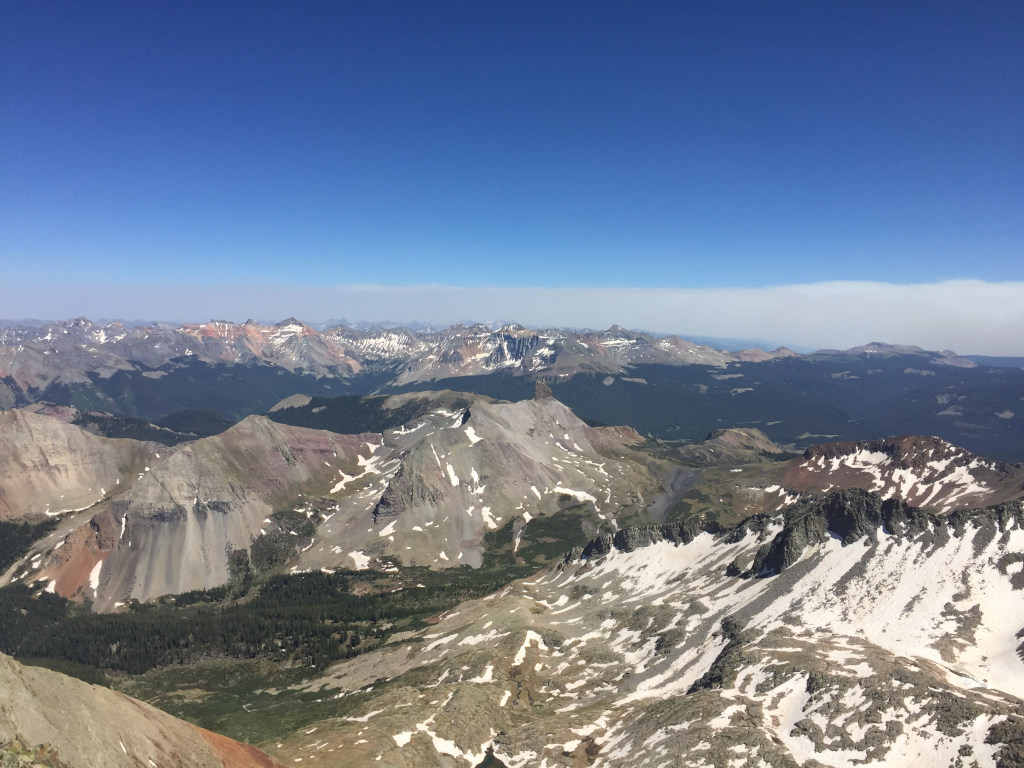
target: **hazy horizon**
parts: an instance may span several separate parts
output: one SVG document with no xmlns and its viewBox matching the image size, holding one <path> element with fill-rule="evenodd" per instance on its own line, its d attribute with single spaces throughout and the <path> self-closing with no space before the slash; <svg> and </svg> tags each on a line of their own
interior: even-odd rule
<svg viewBox="0 0 1024 768">
<path fill-rule="evenodd" d="M 952 281 L 942 284 L 899 286 L 877 283 L 839 282 L 754 289 L 690 290 L 679 289 L 565 288 L 418 286 L 200 286 L 124 287 L 117 302 L 110 302 L 107 291 L 92 293 L 69 288 L 68 296 L 54 290 L 48 312 L 29 301 L 4 303 L 3 313 L 10 319 L 35 317 L 67 320 L 77 317 L 200 323 L 212 320 L 278 322 L 292 316 L 311 325 L 344 318 L 352 322 L 387 321 L 402 324 L 421 323 L 440 328 L 460 322 L 516 322 L 532 328 L 607 328 L 615 324 L 656 334 L 723 339 L 761 340 L 802 350 L 844 349 L 874 342 L 953 351 L 964 355 L 1024 356 L 1024 340 L 1017 332 L 1024 321 L 1024 283 L 989 284 L 972 281 Z M 950 310 L 935 317 L 931 307 L 948 306 Z M 75 308 L 62 314 L 61 306 Z"/>
</svg>

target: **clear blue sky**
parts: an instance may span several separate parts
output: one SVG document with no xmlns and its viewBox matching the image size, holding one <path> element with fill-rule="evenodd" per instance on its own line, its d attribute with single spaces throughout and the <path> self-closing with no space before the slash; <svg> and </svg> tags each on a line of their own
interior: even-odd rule
<svg viewBox="0 0 1024 768">
<path fill-rule="evenodd" d="M 54 285 L 209 281 L 217 284 L 527 286 L 729 288 L 847 280 L 917 283 L 957 279 L 1024 282 L 1024 2 L 277 2 L 66 2 L 10 0 L 0 5 L 0 267 L 21 286 L 37 277 Z"/>
</svg>

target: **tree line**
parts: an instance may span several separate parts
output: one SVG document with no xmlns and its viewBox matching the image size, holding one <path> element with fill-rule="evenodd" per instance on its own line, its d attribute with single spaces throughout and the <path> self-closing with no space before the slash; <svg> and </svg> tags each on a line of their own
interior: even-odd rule
<svg viewBox="0 0 1024 768">
<path fill-rule="evenodd" d="M 462 569 L 437 573 L 422 569 L 404 569 L 400 575 L 343 572 L 278 575 L 240 595 L 224 588 L 182 595 L 150 604 L 133 604 L 128 612 L 100 615 L 51 593 L 36 593 L 18 582 L 0 590 L 0 651 L 22 659 L 45 659 L 73 671 L 80 666 L 105 672 L 135 675 L 166 665 L 186 664 L 210 657 L 257 658 L 322 669 L 332 662 L 374 649 L 394 631 L 421 627 L 429 616 L 445 611 L 464 600 L 487 594 L 534 569 Z M 355 583 L 372 590 L 369 594 L 353 594 Z"/>
</svg>

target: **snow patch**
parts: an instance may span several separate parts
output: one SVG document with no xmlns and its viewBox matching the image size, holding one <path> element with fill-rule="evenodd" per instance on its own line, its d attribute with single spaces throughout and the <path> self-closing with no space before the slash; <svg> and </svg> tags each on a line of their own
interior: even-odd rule
<svg viewBox="0 0 1024 768">
<path fill-rule="evenodd" d="M 104 560 L 100 560 L 95 564 L 90 573 L 89 578 L 89 584 L 95 594 L 98 590 L 102 568 Z"/>
<path fill-rule="evenodd" d="M 527 649 L 531 644 L 535 644 L 539 650 L 548 650 L 540 634 L 532 630 L 527 630 L 523 643 L 513 660 L 512 667 L 519 666 L 524 662 Z"/>
<path fill-rule="evenodd" d="M 359 551 L 348 552 L 348 556 L 354 561 L 356 570 L 364 570 L 369 568 L 369 564 L 372 558 Z"/>
</svg>

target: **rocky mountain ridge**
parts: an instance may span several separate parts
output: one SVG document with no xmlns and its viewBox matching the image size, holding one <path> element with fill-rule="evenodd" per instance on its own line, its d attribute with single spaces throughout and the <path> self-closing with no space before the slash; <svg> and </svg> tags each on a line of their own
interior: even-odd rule
<svg viewBox="0 0 1024 768">
<path fill-rule="evenodd" d="M 394 563 L 442 568 L 466 564 L 478 567 L 488 546 L 509 548 L 513 557 L 543 519 L 559 516 L 568 531 L 585 538 L 603 528 L 635 523 L 660 491 L 647 461 L 630 447 L 641 439 L 629 429 L 591 429 L 552 397 L 506 404 L 481 397 L 456 412 L 441 406 L 410 423 L 379 433 L 349 435 L 286 425 L 253 415 L 220 435 L 170 447 L 97 437 L 55 418 L 12 410 L 1 415 L 6 422 L 47 425 L 64 437 L 75 435 L 99 455 L 141 454 L 129 472 L 99 488 L 91 473 L 67 477 L 73 483 L 89 484 L 87 509 L 67 511 L 53 531 L 5 574 L 3 580 L 38 584 L 64 597 L 88 597 L 97 610 L 114 610 L 129 601 L 226 585 L 248 562 L 274 566 L 288 562 L 291 572 L 339 568 L 388 568 Z M 74 463 L 75 447 L 43 446 L 54 462 L 0 479 L 0 498 L 22 501 L 11 513 L 25 516 L 46 501 L 32 493 L 53 483 L 51 464 Z M 20 443 L 13 439 L 5 453 L 11 462 L 23 461 Z M 54 496 L 68 493 L 59 483 L 49 491 Z M 17 430 L 3 431 L 12 440 Z"/>
<path fill-rule="evenodd" d="M 288 396 L 301 395 L 318 400 L 445 388 L 513 401 L 529 397 L 537 379 L 550 384 L 556 396 L 591 424 L 630 424 L 646 436 L 696 443 L 710 431 L 725 427 L 757 428 L 786 450 L 799 451 L 820 440 L 864 440 L 887 434 L 933 434 L 983 455 L 1011 461 L 1024 461 L 1024 434 L 1018 428 L 1023 370 L 980 366 L 950 353 L 874 344 L 852 350 L 796 355 L 786 350 L 725 352 L 672 337 L 658 337 L 613 327 L 604 331 L 533 330 L 519 326 L 455 326 L 443 330 L 314 328 L 292 319 L 275 325 L 215 322 L 199 325 L 101 326 L 82 319 L 67 323 L 0 329 L 0 408 L 47 402 L 89 413 L 112 413 L 95 431 L 173 443 L 189 435 L 213 435 L 216 425 L 263 413 Z"/>
<path fill-rule="evenodd" d="M 808 448 L 800 462 L 795 462 L 782 478 L 785 489 L 800 492 L 827 491 L 834 487 L 860 488 L 878 493 L 884 498 L 901 498 L 912 505 L 943 513 L 951 510 L 990 505 L 1020 497 L 1024 481 L 1021 465 L 985 460 L 937 437 L 905 435 L 874 441 L 826 443 Z"/>
<path fill-rule="evenodd" d="M 629 428 L 591 428 L 539 385 L 537 397 L 517 404 L 447 393 L 396 395 L 367 403 L 369 421 L 376 423 L 384 412 L 420 415 L 400 426 L 353 436 L 251 416 L 222 434 L 174 446 L 99 437 L 65 421 L 61 410 L 13 410 L 2 413 L 0 498 L 10 519 L 56 518 L 58 526 L 4 573 L 3 582 L 21 581 L 69 598 L 88 598 L 97 611 L 115 610 L 130 601 L 223 586 L 250 569 L 287 567 L 290 572 L 342 569 L 480 566 L 486 557 L 517 560 L 538 541 L 572 543 L 621 528 L 675 519 L 712 531 L 720 520 L 740 520 L 757 514 L 774 514 L 835 488 L 863 488 L 937 513 L 1017 499 L 1024 495 L 1024 467 L 982 460 L 937 438 L 905 437 L 870 443 L 824 444 L 789 462 L 764 461 L 779 449 L 755 430 L 719 430 L 699 446 L 659 454 Z M 273 415 L 319 416 L 306 397 L 281 402 Z M 676 461 L 692 461 L 698 469 L 681 468 Z"/>
<path fill-rule="evenodd" d="M 356 697 L 359 703 L 344 719 L 319 721 L 270 750 L 285 761 L 317 755 L 328 766 L 375 762 L 388 766 L 481 765 L 491 756 L 505 766 L 657 766 L 678 764 L 722 767 L 820 765 L 1020 765 L 1023 732 L 1024 658 L 1020 613 L 1005 608 L 1020 601 L 1024 511 L 1020 502 L 944 517 L 915 510 L 900 501 L 858 490 L 838 491 L 788 510 L 784 516 L 716 535 L 673 526 L 651 527 L 602 537 L 542 574 L 460 607 L 430 628 L 365 657 L 338 664 L 307 687 L 327 695 Z"/>
<path fill-rule="evenodd" d="M 8 399 L 19 393 L 25 398 L 55 381 L 87 383 L 89 374 L 108 377 L 119 370 L 131 370 L 140 365 L 155 369 L 182 358 L 220 364 L 264 364 L 326 376 L 352 378 L 364 371 L 388 370 L 397 385 L 452 377 L 486 374 L 501 370 L 530 375 L 569 376 L 579 372 L 620 373 L 631 365 L 648 364 L 721 366 L 738 361 L 756 362 L 800 355 L 783 347 L 769 352 L 753 349 L 733 353 L 691 343 L 677 336 L 658 337 L 614 326 L 601 332 L 576 332 L 556 329 L 534 330 L 512 323 L 496 329 L 483 325 L 455 325 L 440 331 L 419 331 L 406 328 L 328 328 L 321 331 L 292 317 L 274 325 L 218 321 L 174 326 L 159 323 L 129 327 L 117 322 L 100 326 L 83 317 L 70 321 L 49 323 L 41 327 L 15 326 L 0 329 L 0 378 L 8 379 Z M 932 354 L 915 347 L 891 347 L 877 343 L 843 352 L 828 350 L 817 355 Z M 947 351 L 933 356 L 950 365 L 975 366 L 973 362 Z"/>
</svg>

